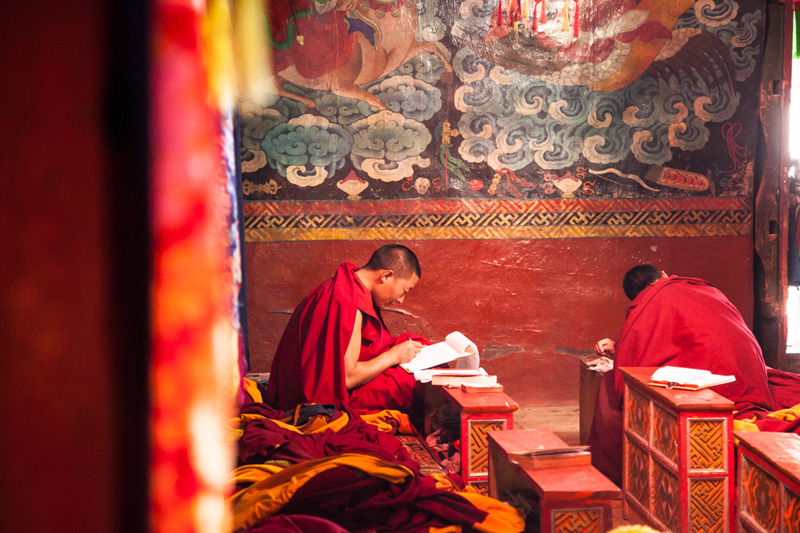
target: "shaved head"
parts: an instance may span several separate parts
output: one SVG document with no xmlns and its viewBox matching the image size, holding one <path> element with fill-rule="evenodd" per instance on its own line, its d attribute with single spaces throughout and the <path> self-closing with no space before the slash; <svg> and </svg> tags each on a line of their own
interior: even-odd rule
<svg viewBox="0 0 800 533">
<path fill-rule="evenodd" d="M 643 264 L 635 267 L 629 270 L 625 275 L 623 279 L 623 289 L 627 297 L 631 300 L 635 299 L 640 292 L 660 278 L 662 274 L 655 266 L 648 264 Z"/>
<path fill-rule="evenodd" d="M 370 259 L 362 268 L 373 271 L 384 270 L 392 270 L 398 278 L 406 279 L 412 277 L 415 273 L 417 278 L 421 278 L 421 268 L 418 260 L 415 254 L 407 247 L 399 244 L 387 244 L 375 250 Z"/>
</svg>

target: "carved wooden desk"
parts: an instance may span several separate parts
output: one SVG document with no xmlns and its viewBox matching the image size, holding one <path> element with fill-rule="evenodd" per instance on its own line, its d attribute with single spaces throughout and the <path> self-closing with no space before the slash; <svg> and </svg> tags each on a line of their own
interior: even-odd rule
<svg viewBox="0 0 800 533">
<path fill-rule="evenodd" d="M 740 531 L 795 533 L 800 532 L 800 436 L 789 433 L 735 432 L 734 436 L 740 440 L 738 448 L 738 516 Z"/>
<path fill-rule="evenodd" d="M 623 457 L 623 479 L 624 513 L 630 505 L 657 529 L 674 532 L 690 532 L 711 531 L 724 533 L 732 531 L 735 523 L 735 491 L 733 475 L 733 402 L 710 390 L 689 391 L 650 386 L 646 384 L 656 367 L 620 368 L 625 380 Z"/>
<path fill-rule="evenodd" d="M 487 432 L 492 431 L 513 429 L 513 413 L 520 407 L 512 398 L 502 392 L 488 392 L 466 393 L 457 388 L 450 388 L 430 385 L 426 400 L 426 412 L 434 405 L 449 402 L 459 410 L 460 424 L 461 460 L 461 474 L 463 479 L 485 494 L 488 489 L 488 457 Z"/>
<path fill-rule="evenodd" d="M 509 454 L 540 447 L 563 447 L 567 445 L 564 441 L 547 429 L 522 429 L 509 431 L 494 431 L 488 434 L 489 444 L 489 495 L 498 499 L 507 499 L 507 492 L 528 488 L 533 490 L 538 498 L 539 508 L 539 530 L 543 533 L 582 533 L 591 532 L 602 533 L 612 528 L 611 500 L 621 498 L 620 489 L 591 465 L 533 470 L 524 468 L 508 460 Z"/>
</svg>

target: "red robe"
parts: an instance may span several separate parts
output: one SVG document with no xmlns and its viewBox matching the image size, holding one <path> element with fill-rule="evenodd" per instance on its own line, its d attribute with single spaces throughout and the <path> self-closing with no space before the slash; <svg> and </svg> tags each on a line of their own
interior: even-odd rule
<svg viewBox="0 0 800 533">
<path fill-rule="evenodd" d="M 348 405 L 351 409 L 368 410 L 393 409 L 410 411 L 415 389 L 415 377 L 397 366 L 383 372 L 369 382 L 348 392 L 345 382 L 344 358 L 353 330 L 357 310 L 363 314 L 360 361 L 370 360 L 397 344 L 410 338 L 428 343 L 425 339 L 413 335 L 391 336 L 378 310 L 374 305 L 371 294 L 354 273 L 358 267 L 345 261 L 338 269 L 335 276 L 317 286 L 296 308 L 284 332 L 273 360 L 268 385 L 266 403 L 277 409 L 288 410 L 302 403 L 315 403 L 332 404 L 337 407 Z"/>
<path fill-rule="evenodd" d="M 652 367 L 668 365 L 704 369 L 716 374 L 735 375 L 737 381 L 711 389 L 736 403 L 737 416 L 750 416 L 755 410 L 772 410 L 773 402 L 768 382 L 766 368 L 760 347 L 738 311 L 721 292 L 704 280 L 672 276 L 644 289 L 630 304 L 624 326 L 616 345 L 613 369 L 602 378 L 588 443 L 592 446 L 592 463 L 613 481 L 619 483 L 621 479 L 622 441 L 622 406 L 624 383 L 618 367 Z"/>
</svg>

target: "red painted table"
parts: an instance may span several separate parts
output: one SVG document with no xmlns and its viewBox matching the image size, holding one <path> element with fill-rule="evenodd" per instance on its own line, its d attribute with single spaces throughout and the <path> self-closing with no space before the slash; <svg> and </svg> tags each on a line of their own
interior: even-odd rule
<svg viewBox="0 0 800 533">
<path fill-rule="evenodd" d="M 538 499 L 540 531 L 550 533 L 569 533 L 604 532 L 612 528 L 611 500 L 621 498 L 621 490 L 591 465 L 531 470 L 509 461 L 509 454 L 544 447 L 566 447 L 566 443 L 548 429 L 521 429 L 508 431 L 493 431 L 488 434 L 489 446 L 489 495 L 497 499 L 508 499 L 509 493 L 523 489 L 532 489 Z"/>
<path fill-rule="evenodd" d="M 723 533 L 732 531 L 735 520 L 735 491 L 733 476 L 733 402 L 708 389 L 691 391 L 652 386 L 646 384 L 656 368 L 650 367 L 630 368 L 619 368 L 625 379 L 623 453 L 623 477 L 624 513 L 630 505 L 659 531 L 690 532 L 711 531 Z"/>
<path fill-rule="evenodd" d="M 738 454 L 738 500 L 739 504 L 738 521 L 741 531 L 793 533 L 800 533 L 800 436 L 788 433 L 737 432 L 733 434 L 739 439 Z"/>
<path fill-rule="evenodd" d="M 458 409 L 460 419 L 461 471 L 462 478 L 483 493 L 487 492 L 488 474 L 488 461 L 487 432 L 492 431 L 513 429 L 513 413 L 520 407 L 512 398 L 502 392 L 478 392 L 466 393 L 457 388 L 451 388 L 429 385 L 426 401 L 426 412 L 431 412 L 433 407 L 447 401 Z"/>
</svg>

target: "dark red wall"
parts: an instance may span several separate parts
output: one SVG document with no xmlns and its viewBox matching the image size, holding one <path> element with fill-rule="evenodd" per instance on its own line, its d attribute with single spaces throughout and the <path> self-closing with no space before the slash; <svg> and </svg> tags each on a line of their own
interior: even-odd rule
<svg viewBox="0 0 800 533">
<path fill-rule="evenodd" d="M 604 336 L 615 338 L 623 322 L 627 301 L 621 288 L 621 277 L 632 265 L 649 262 L 672 274 L 700 277 L 711 281 L 735 303 L 749 324 L 752 320 L 752 239 L 748 237 L 721 237 L 717 238 L 651 238 L 503 240 L 429 240 L 406 243 L 417 252 L 423 267 L 423 278 L 398 311 L 384 314 L 392 333 L 415 331 L 437 341 L 456 329 L 477 343 L 486 371 L 497 374 L 506 391 L 523 406 L 578 404 L 578 357 L 589 354 L 595 342 Z M 246 250 L 251 371 L 268 372 L 272 355 L 292 309 L 315 284 L 332 275 L 337 265 L 345 260 L 362 265 L 381 242 L 367 241 L 247 243 Z"/>
</svg>

